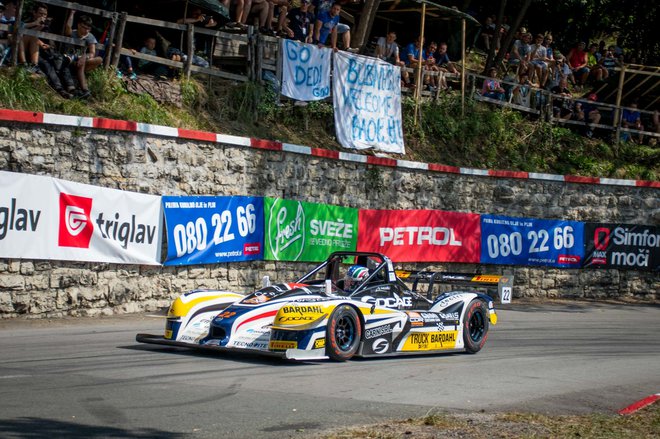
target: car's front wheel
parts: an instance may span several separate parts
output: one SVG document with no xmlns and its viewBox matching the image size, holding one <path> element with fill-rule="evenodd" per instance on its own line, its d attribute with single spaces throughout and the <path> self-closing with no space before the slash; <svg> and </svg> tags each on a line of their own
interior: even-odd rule
<svg viewBox="0 0 660 439">
<path fill-rule="evenodd" d="M 463 324 L 463 336 L 466 353 L 476 353 L 481 350 L 487 339 L 489 326 L 488 315 L 488 310 L 486 305 L 482 300 L 475 299 L 470 302 L 467 310 Z"/>
<path fill-rule="evenodd" d="M 326 353 L 332 359 L 338 361 L 345 361 L 350 359 L 357 352 L 362 334 L 361 322 L 355 309 L 348 305 L 339 305 L 333 312 L 328 323 L 326 339 Z"/>
</svg>

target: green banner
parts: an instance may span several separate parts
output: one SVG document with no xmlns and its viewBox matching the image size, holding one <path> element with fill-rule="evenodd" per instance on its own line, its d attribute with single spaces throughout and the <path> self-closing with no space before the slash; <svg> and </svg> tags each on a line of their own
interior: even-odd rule
<svg viewBox="0 0 660 439">
<path fill-rule="evenodd" d="M 358 209 L 336 206 L 265 197 L 264 201 L 265 223 L 265 239 L 264 260 L 317 262 L 325 260 L 328 255 L 335 251 L 355 251 L 357 243 L 358 217 Z"/>
</svg>

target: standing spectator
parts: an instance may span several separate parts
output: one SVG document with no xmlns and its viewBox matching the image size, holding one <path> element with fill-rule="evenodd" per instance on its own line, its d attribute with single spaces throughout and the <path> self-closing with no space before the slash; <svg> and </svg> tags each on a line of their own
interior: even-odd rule
<svg viewBox="0 0 660 439">
<path fill-rule="evenodd" d="M 567 79 L 564 77 L 560 79 L 559 84 L 551 89 L 552 95 L 553 113 L 553 117 L 565 120 L 570 120 L 573 114 L 573 110 L 572 95 L 568 87 Z"/>
<path fill-rule="evenodd" d="M 30 72 L 35 73 L 39 71 L 38 65 L 39 59 L 39 49 L 46 49 L 50 46 L 37 37 L 25 35 L 22 39 L 19 45 L 18 62 L 26 67 Z M 48 8 L 46 4 L 40 3 L 36 3 L 33 8 L 31 21 L 24 23 L 23 26 L 27 29 L 39 31 L 47 31 L 51 23 L 52 19 L 48 17 Z M 26 61 L 26 51 L 28 56 L 29 61 Z"/>
<path fill-rule="evenodd" d="M 341 10 L 341 6 L 337 3 L 334 3 L 329 12 L 323 11 L 318 14 L 316 20 L 314 31 L 314 44 L 327 45 L 326 43 L 329 35 L 331 39 L 331 48 L 336 51 L 337 49 L 337 36 L 338 32 L 337 27 L 339 23 L 339 14 Z"/>
<path fill-rule="evenodd" d="M 504 100 L 504 95 L 505 91 L 502 87 L 497 79 L 497 70 L 495 67 L 491 67 L 488 72 L 490 76 L 484 80 L 482 88 L 482 96 L 493 99 L 496 99 L 502 101 Z"/>
<path fill-rule="evenodd" d="M 71 61 L 71 69 L 75 71 L 80 90 L 77 97 L 84 99 L 90 96 L 90 92 L 87 85 L 86 73 L 95 69 L 102 64 L 102 58 L 96 55 L 96 46 L 98 42 L 95 36 L 91 33 L 92 25 L 92 20 L 89 16 L 83 15 L 78 19 L 76 29 L 72 31 L 72 26 L 75 13 L 74 9 L 70 11 L 65 26 L 64 35 L 77 39 L 81 39 L 85 45 L 83 48 L 70 46 L 67 51 Z"/>
<path fill-rule="evenodd" d="M 295 8 L 289 11 L 287 15 L 288 20 L 284 24 L 283 30 L 287 34 L 289 38 L 305 43 L 311 43 L 313 31 L 314 15 L 309 11 L 311 0 L 302 0 L 299 8 Z"/>
<path fill-rule="evenodd" d="M 587 66 L 590 70 L 590 75 L 594 81 L 598 82 L 603 80 L 608 77 L 608 72 L 606 68 L 599 64 L 599 59 L 597 50 L 598 46 L 594 43 L 592 43 L 589 48 L 587 55 Z"/>
<path fill-rule="evenodd" d="M 584 50 L 586 45 L 584 42 L 580 42 L 568 53 L 568 64 L 572 71 L 577 86 L 581 88 L 585 84 L 590 72 L 590 70 L 587 65 L 587 54 Z"/>
<path fill-rule="evenodd" d="M 629 108 L 624 108 L 622 115 L 621 124 L 622 128 L 640 131 L 644 131 L 644 127 L 641 122 L 641 115 L 638 109 L 638 102 L 635 98 L 629 105 Z M 621 141 L 630 141 L 633 137 L 634 134 L 626 131 L 621 133 Z M 637 139 L 639 144 L 643 143 L 643 133 L 637 133 Z"/>
</svg>

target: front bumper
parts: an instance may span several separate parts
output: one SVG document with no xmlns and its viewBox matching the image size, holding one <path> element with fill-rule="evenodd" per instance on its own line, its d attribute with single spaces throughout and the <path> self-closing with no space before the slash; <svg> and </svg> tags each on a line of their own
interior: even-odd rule
<svg viewBox="0 0 660 439">
<path fill-rule="evenodd" d="M 136 335 L 136 342 L 181 347 L 193 349 L 222 352 L 230 352 L 233 354 L 241 354 L 256 355 L 280 358 L 288 358 L 285 352 L 276 352 L 256 349 L 229 347 L 223 347 L 212 345 L 205 345 L 194 343 L 190 343 L 165 339 L 162 335 L 157 335 L 140 333 Z"/>
</svg>

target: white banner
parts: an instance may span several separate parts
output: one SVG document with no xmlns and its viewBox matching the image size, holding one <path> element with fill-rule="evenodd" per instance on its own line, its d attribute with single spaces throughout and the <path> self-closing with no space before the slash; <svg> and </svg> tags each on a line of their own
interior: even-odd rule
<svg viewBox="0 0 660 439">
<path fill-rule="evenodd" d="M 162 210 L 160 196 L 148 195 L 105 188 L 40 176 L 0 171 L 0 257 L 9 258 L 63 260 L 160 265 L 162 226 Z"/>
<path fill-rule="evenodd" d="M 334 53 L 333 94 L 335 126 L 337 138 L 342 146 L 353 149 L 364 149 L 373 148 L 384 152 L 404 154 L 405 152 L 402 130 L 400 68 L 375 58 L 365 57 L 341 51 Z"/>
<path fill-rule="evenodd" d="M 281 39 L 280 50 L 282 57 L 282 94 L 290 98 L 301 101 L 313 101 L 327 98 L 330 94 L 331 48 L 319 48 L 314 45 L 302 43 L 287 39 Z"/>
</svg>

